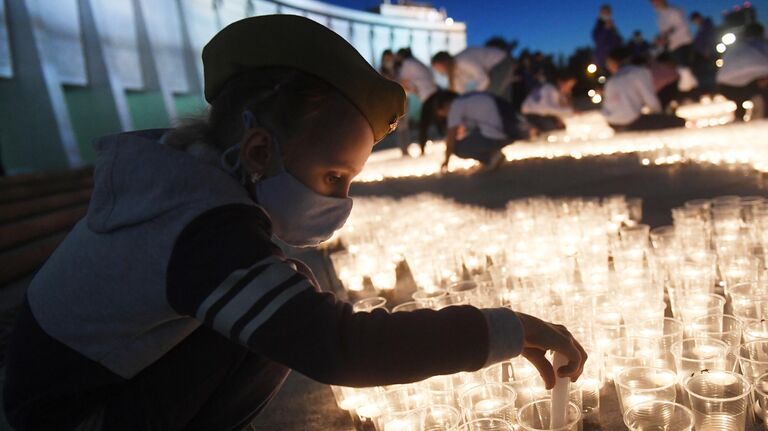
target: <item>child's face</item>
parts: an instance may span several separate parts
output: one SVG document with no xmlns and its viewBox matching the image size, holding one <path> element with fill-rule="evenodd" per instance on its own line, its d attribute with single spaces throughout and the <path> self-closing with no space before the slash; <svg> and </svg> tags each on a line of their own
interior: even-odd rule
<svg viewBox="0 0 768 431">
<path fill-rule="evenodd" d="M 352 180 L 362 171 L 364 165 L 371 153 L 374 143 L 374 137 L 370 125 L 360 112 L 346 100 L 340 100 L 335 108 L 319 114 L 312 130 L 300 134 L 285 145 L 285 165 L 287 170 L 308 187 L 322 195 L 336 197 L 347 197 Z"/>
</svg>

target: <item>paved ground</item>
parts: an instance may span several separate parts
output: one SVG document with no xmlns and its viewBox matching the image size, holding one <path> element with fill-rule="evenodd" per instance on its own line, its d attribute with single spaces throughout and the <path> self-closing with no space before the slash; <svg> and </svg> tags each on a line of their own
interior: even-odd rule
<svg viewBox="0 0 768 431">
<path fill-rule="evenodd" d="M 391 180 L 384 183 L 354 184 L 353 194 L 357 196 L 376 195 L 404 196 L 425 192 L 435 193 L 461 202 L 501 209 L 509 199 L 535 195 L 560 196 L 602 196 L 619 193 L 644 199 L 644 220 L 653 226 L 671 223 L 670 209 L 689 199 L 709 197 L 728 194 L 749 195 L 765 195 L 768 188 L 763 177 L 750 171 L 736 170 L 700 165 L 680 165 L 668 167 L 646 167 L 639 165 L 634 155 L 601 158 L 550 160 L 529 160 L 506 165 L 495 172 L 470 175 L 452 174 L 441 177 Z M 349 416 L 335 407 L 330 389 L 295 373 L 289 379 L 284 389 L 258 419 L 255 425 L 257 430 L 338 430 L 345 431 L 353 429 Z M 609 392 L 603 397 L 601 412 L 602 430 L 623 430 L 616 412 L 615 397 Z M 23 289 L 0 293 L 0 321 L 8 321 Z M 319 255 L 312 255 L 307 258 L 315 268 L 322 282 L 328 280 L 327 274 L 318 267 Z M 8 429 L 0 418 L 0 430 Z"/>
</svg>

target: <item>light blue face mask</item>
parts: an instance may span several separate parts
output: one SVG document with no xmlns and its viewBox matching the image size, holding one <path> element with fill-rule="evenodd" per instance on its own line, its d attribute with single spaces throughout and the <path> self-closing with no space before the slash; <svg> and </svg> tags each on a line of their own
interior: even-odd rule
<svg viewBox="0 0 768 431">
<path fill-rule="evenodd" d="M 299 247 L 314 246 L 329 239 L 335 231 L 343 226 L 350 214 L 353 204 L 352 198 L 338 198 L 321 195 L 305 185 L 285 169 L 281 145 L 273 133 L 272 138 L 276 159 L 279 164 L 276 175 L 254 181 L 255 200 L 270 215 L 274 235 L 287 244 Z M 255 119 L 252 113 L 246 112 L 244 116 L 245 125 L 249 129 L 254 125 Z M 221 161 L 229 171 L 239 169 L 239 159 L 233 168 L 226 165 L 226 151 Z"/>
</svg>

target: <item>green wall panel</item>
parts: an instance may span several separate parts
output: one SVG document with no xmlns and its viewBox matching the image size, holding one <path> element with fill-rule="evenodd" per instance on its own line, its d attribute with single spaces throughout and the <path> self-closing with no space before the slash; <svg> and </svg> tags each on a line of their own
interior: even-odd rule
<svg viewBox="0 0 768 431">
<path fill-rule="evenodd" d="M 68 86 L 63 90 L 73 128 L 75 133 L 83 160 L 87 163 L 93 163 L 95 159 L 95 152 L 93 148 L 93 141 L 104 135 L 119 133 L 121 129 L 116 109 L 109 93 L 105 91 L 101 94 L 95 94 L 99 91 L 95 89 Z"/>
<path fill-rule="evenodd" d="M 166 128 L 170 126 L 170 119 L 165 109 L 160 91 L 143 91 L 139 92 L 133 91 L 127 91 L 126 97 L 131 115 L 134 129 L 139 130 L 143 129 Z"/>
<path fill-rule="evenodd" d="M 177 116 L 181 119 L 203 115 L 204 115 L 207 107 L 207 104 L 201 94 L 178 94 L 173 96 L 177 112 Z"/>
</svg>

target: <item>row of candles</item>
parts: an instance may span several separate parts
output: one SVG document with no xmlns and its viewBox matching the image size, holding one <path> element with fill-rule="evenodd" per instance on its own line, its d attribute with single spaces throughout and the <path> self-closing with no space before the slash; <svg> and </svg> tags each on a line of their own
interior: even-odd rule
<svg viewBox="0 0 768 431">
<path fill-rule="evenodd" d="M 756 120 L 748 123 L 728 124 L 724 126 L 703 128 L 687 128 L 614 134 L 597 113 L 587 113 L 566 121 L 568 128 L 565 132 L 550 135 L 547 141 L 517 142 L 504 148 L 503 153 L 508 161 L 520 161 L 532 159 L 576 158 L 640 153 L 640 159 L 644 165 L 656 165 L 687 162 L 708 164 L 745 166 L 762 173 L 768 172 L 768 148 L 763 138 L 768 131 L 768 120 Z M 400 150 L 375 151 L 356 181 L 371 182 L 394 178 L 440 175 L 445 146 L 441 143 L 427 144 L 425 156 L 417 157 L 401 157 Z M 686 106 L 695 122 L 717 125 L 730 122 L 725 118 L 734 114 L 706 113 L 706 106 Z M 462 171 L 477 167 L 478 163 L 474 160 L 452 157 L 447 171 Z M 728 105 L 728 109 L 733 108 L 732 102 L 717 102 L 713 106 Z"/>
<path fill-rule="evenodd" d="M 641 202 L 618 195 L 604 198 L 533 198 L 511 201 L 504 210 L 496 211 L 463 205 L 430 194 L 396 200 L 388 198 L 358 198 L 350 220 L 337 236 L 344 249 L 331 254 L 333 266 L 359 313 L 386 306 L 393 312 L 467 304 L 482 307 L 504 306 L 567 326 L 590 354 L 583 375 L 571 388 L 565 426 L 551 428 L 551 398 L 535 368 L 522 358 L 515 358 L 478 371 L 439 376 L 413 384 L 361 389 L 333 387 L 339 407 L 350 412 L 359 429 L 392 430 L 582 430 L 600 422 L 600 394 L 610 385 L 616 388 L 621 412 L 604 412 L 622 415 L 628 429 L 743 430 L 763 420 L 768 407 L 768 337 L 768 286 L 765 275 L 768 240 L 768 201 L 760 197 L 727 196 L 689 202 L 673 211 L 674 225 L 654 228 L 641 224 Z"/>
</svg>

